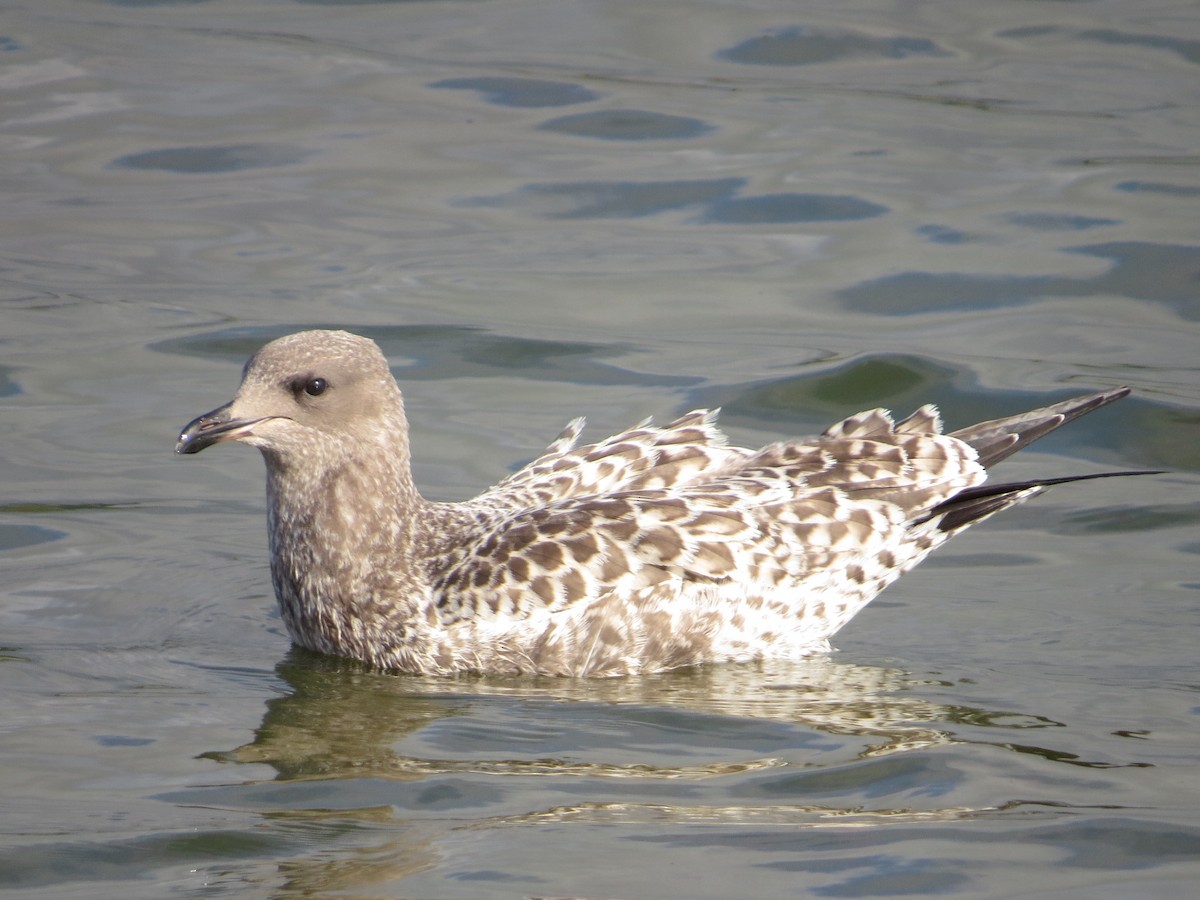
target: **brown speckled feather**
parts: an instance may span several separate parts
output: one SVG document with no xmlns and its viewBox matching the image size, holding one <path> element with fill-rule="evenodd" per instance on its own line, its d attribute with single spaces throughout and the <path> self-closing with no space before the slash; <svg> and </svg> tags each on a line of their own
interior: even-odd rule
<svg viewBox="0 0 1200 900">
<path fill-rule="evenodd" d="M 301 645 L 404 671 L 433 674 L 467 671 L 617 676 L 719 661 L 798 657 L 827 647 L 827 640 L 887 585 L 963 527 L 1038 493 L 1044 482 L 987 486 L 985 467 L 1068 420 L 1124 396 L 1122 388 L 943 435 L 937 411 L 928 405 L 898 423 L 883 409 L 854 414 L 811 439 L 782 442 L 757 450 L 730 447 L 710 411 L 698 410 L 659 428 L 647 422 L 596 443 L 576 446 L 584 422 L 576 420 L 534 461 L 470 502 L 451 504 L 424 501 L 412 483 L 402 397 L 374 343 L 343 332 L 308 332 L 271 342 L 248 363 L 235 401 L 190 423 L 180 437 L 178 452 L 194 452 L 220 440 L 235 439 L 259 447 L 267 463 L 273 581 L 290 634 Z"/>
</svg>

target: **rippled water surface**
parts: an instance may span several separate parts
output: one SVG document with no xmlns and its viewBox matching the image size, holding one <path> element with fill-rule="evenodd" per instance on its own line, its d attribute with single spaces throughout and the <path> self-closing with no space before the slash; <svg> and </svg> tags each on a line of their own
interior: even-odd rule
<svg viewBox="0 0 1200 900">
<path fill-rule="evenodd" d="M 317 896 L 456 898 L 877 897 L 1193 898 L 1200 878 L 1200 277 L 1200 12 L 1193 2 L 815 2 L 200 0 L 16 0 L 0 20 L 0 461 L 0 888 L 12 897 Z M 267 577 L 261 464 L 251 449 L 228 446 L 183 460 L 170 452 L 180 425 L 231 396 L 243 359 L 266 339 L 313 324 L 349 327 L 379 340 L 407 394 L 420 485 L 435 499 L 464 498 L 533 456 L 571 418 L 586 413 L 593 437 L 643 419 L 714 405 L 739 444 L 810 432 L 860 408 L 937 402 L 954 426 L 1118 383 L 1136 393 L 1005 464 L 1011 477 L 1155 467 L 1169 474 L 1061 487 L 953 542 L 838 634 L 835 654 L 785 666 L 732 666 L 618 681 L 399 678 L 289 649 Z"/>
</svg>

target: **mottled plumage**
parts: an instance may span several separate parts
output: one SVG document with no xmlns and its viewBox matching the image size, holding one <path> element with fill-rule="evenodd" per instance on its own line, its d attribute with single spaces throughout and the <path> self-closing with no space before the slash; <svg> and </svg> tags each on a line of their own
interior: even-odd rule
<svg viewBox="0 0 1200 900">
<path fill-rule="evenodd" d="M 696 411 L 659 428 L 646 423 L 595 443 L 576 446 L 583 420 L 573 421 L 539 458 L 470 502 L 440 503 L 423 500 L 413 484 L 402 396 L 376 344 L 347 332 L 312 331 L 271 341 L 249 360 L 234 401 L 189 423 L 180 436 L 176 452 L 192 453 L 231 438 L 258 447 L 266 460 L 272 575 L 284 620 L 295 643 L 391 669 L 428 674 L 463 672 L 623 675 L 712 662 L 804 656 L 817 650 L 880 591 L 961 528 L 1038 493 L 1047 482 L 984 486 L 987 467 L 1063 423 L 1126 395 L 1123 387 L 946 434 L 932 405 L 897 423 L 882 409 L 857 414 L 812 437 L 751 450 L 728 446 L 710 411 Z"/>
</svg>

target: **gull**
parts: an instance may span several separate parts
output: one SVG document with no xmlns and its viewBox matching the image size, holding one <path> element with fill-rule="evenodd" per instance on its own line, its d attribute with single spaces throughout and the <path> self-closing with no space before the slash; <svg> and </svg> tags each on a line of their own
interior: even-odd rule
<svg viewBox="0 0 1200 900">
<path fill-rule="evenodd" d="M 306 331 L 271 341 L 251 356 L 233 401 L 191 421 L 177 438 L 176 453 L 191 454 L 224 441 L 256 446 L 266 463 L 270 569 L 284 624 L 296 645 L 389 670 L 426 675 L 465 673 L 623 676 L 719 662 L 798 658 L 829 649 L 828 639 L 892 582 L 961 530 L 1061 482 L 1138 473 L 1115 472 L 998 484 L 985 483 L 989 467 L 1058 427 L 1129 394 L 1124 386 L 944 433 L 937 408 L 927 404 L 899 422 L 881 408 L 858 413 L 814 436 L 748 449 L 732 446 L 717 428 L 715 411 L 696 410 L 658 428 L 647 421 L 592 444 L 577 444 L 584 420 L 573 420 L 539 457 L 470 501 L 437 503 L 423 498 L 414 485 L 403 396 L 378 345 L 346 331 Z"/>
</svg>

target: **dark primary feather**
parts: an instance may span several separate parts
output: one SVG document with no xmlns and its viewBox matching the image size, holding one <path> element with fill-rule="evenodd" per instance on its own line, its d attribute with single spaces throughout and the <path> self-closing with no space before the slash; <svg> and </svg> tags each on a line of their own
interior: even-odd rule
<svg viewBox="0 0 1200 900">
<path fill-rule="evenodd" d="M 1161 470 L 1126 471 L 1106 472 L 1028 481 L 983 485 L 962 491 L 953 498 L 935 507 L 929 515 L 919 521 L 926 521 L 942 516 L 937 526 L 944 531 L 954 531 L 1010 506 L 1022 498 L 1049 486 L 1093 479 L 1142 475 L 1162 474 Z"/>
<path fill-rule="evenodd" d="M 1127 396 L 1131 392 L 1127 386 L 1084 397 L 1070 399 L 1044 408 L 980 423 L 952 432 L 952 436 L 964 441 L 976 449 L 981 464 L 989 468 L 1040 438 L 1075 419 Z M 957 530 L 1003 509 L 1048 486 L 1091 479 L 1146 474 L 1161 474 L 1156 471 L 1120 471 L 1007 483 L 985 484 L 964 490 L 937 506 L 919 522 L 941 517 L 937 527 L 946 532 Z"/>
<path fill-rule="evenodd" d="M 976 424 L 950 433 L 954 437 L 964 441 L 973 447 L 979 455 L 979 461 L 986 469 L 1010 456 L 1039 438 L 1073 420 L 1122 398 L 1130 393 L 1128 386 L 1084 397 L 1073 398 L 1041 409 Z"/>
</svg>

